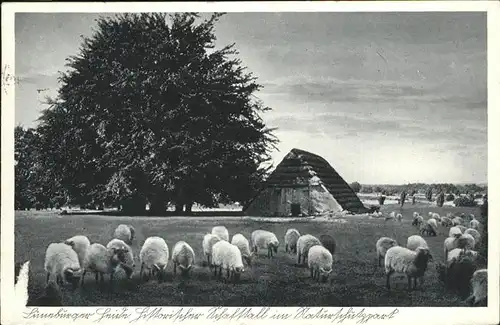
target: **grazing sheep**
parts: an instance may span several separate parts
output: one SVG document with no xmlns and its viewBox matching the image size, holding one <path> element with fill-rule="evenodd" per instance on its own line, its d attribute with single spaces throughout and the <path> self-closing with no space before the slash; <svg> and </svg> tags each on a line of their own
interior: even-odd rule
<svg viewBox="0 0 500 325">
<path fill-rule="evenodd" d="M 432 256 L 427 248 L 419 247 L 414 251 L 404 247 L 396 246 L 388 249 L 385 256 L 386 285 L 388 290 L 390 290 L 390 276 L 394 273 L 403 273 L 407 275 L 408 281 L 408 289 L 412 291 L 411 279 L 414 278 L 414 283 L 413 288 L 416 289 L 417 283 L 417 278 L 422 278 L 427 268 L 428 261 L 432 261 Z"/>
<path fill-rule="evenodd" d="M 323 247 L 324 246 L 332 255 L 335 253 L 336 247 L 336 243 L 335 239 L 332 236 L 324 234 L 319 236 L 319 239 Z"/>
<path fill-rule="evenodd" d="M 438 233 L 438 225 L 436 219 L 432 218 L 427 220 L 427 224 L 429 224 L 433 229 L 435 233 Z"/>
<path fill-rule="evenodd" d="M 479 230 L 480 226 L 480 222 L 477 220 L 474 219 L 470 221 L 469 226 L 471 228 L 477 230 Z"/>
<path fill-rule="evenodd" d="M 464 231 L 464 234 L 468 234 L 475 238 L 475 243 L 479 243 L 481 238 L 480 232 L 475 229 L 469 228 Z"/>
<path fill-rule="evenodd" d="M 415 217 L 419 216 L 419 213 L 415 211 L 413 213 L 413 218 L 417 218 Z"/>
<path fill-rule="evenodd" d="M 457 237 L 457 238 L 461 236 L 462 234 L 462 233 L 461 229 L 455 226 L 451 227 L 449 231 L 449 236 L 447 237 Z"/>
<path fill-rule="evenodd" d="M 428 223 L 424 223 L 426 224 L 422 224 L 422 225 L 420 228 L 420 232 L 422 235 L 426 234 L 429 236 L 436 236 L 437 234 L 433 227 Z"/>
<path fill-rule="evenodd" d="M 163 238 L 157 236 L 147 237 L 141 249 L 139 254 L 139 258 L 141 266 L 140 273 L 140 278 L 142 281 L 144 273 L 149 277 L 156 276 L 160 282 L 164 280 L 166 274 L 166 270 L 168 265 L 169 255 L 169 249 L 167 244 Z"/>
<path fill-rule="evenodd" d="M 425 219 L 421 216 L 419 215 L 415 217 L 414 217 L 412 221 L 412 226 L 415 226 L 419 227 L 423 224 L 424 220 Z"/>
<path fill-rule="evenodd" d="M 238 233 L 238 234 L 233 235 L 231 243 L 232 244 L 238 247 L 241 253 L 243 260 L 247 263 L 248 267 L 252 265 L 253 252 L 251 252 L 249 242 L 242 234 Z"/>
<path fill-rule="evenodd" d="M 469 282 L 473 274 L 476 269 L 476 265 L 470 255 L 461 253 L 457 257 L 446 263 L 446 265 L 439 263 L 439 266 L 436 266 L 439 279 L 444 282 L 446 289 L 457 292 L 464 300 L 469 293 Z"/>
<path fill-rule="evenodd" d="M 418 247 L 429 248 L 427 243 L 425 240 L 425 239 L 418 235 L 413 235 L 407 238 L 407 245 L 406 247 L 411 250 L 416 250 Z"/>
<path fill-rule="evenodd" d="M 448 217 L 442 217 L 441 220 L 441 225 L 444 227 L 451 227 L 453 225 L 452 221 L 453 220 Z"/>
<path fill-rule="evenodd" d="M 432 213 L 431 218 L 434 219 L 439 222 L 441 220 L 441 216 L 437 213 Z"/>
<path fill-rule="evenodd" d="M 444 254 L 445 260 L 447 260 L 448 252 L 456 248 L 465 249 L 473 249 L 475 243 L 470 241 L 470 238 L 474 239 L 473 238 L 472 236 L 468 237 L 462 235 L 459 237 L 449 237 L 445 239 L 444 244 Z"/>
<path fill-rule="evenodd" d="M 396 213 L 397 212 L 393 211 L 388 215 L 390 216 L 385 217 L 384 221 L 385 220 L 386 221 L 391 220 L 395 220 L 396 218 Z"/>
<path fill-rule="evenodd" d="M 89 239 L 85 236 L 81 235 L 77 235 L 70 238 L 65 241 L 65 244 L 71 246 L 76 253 L 77 253 L 80 265 L 81 266 L 83 266 L 87 253 L 89 246 L 90 248 L 90 243 Z"/>
<path fill-rule="evenodd" d="M 323 282 L 327 281 L 328 277 L 332 271 L 333 257 L 330 251 L 324 247 L 320 245 L 315 245 L 309 249 L 308 254 L 308 266 L 310 270 L 312 279 L 315 280 L 315 279 L 319 282 L 321 277 Z"/>
<path fill-rule="evenodd" d="M 431 218 L 432 218 L 433 212 L 431 211 L 428 212 L 428 217 Z"/>
<path fill-rule="evenodd" d="M 99 279 L 100 274 L 100 281 L 104 282 L 104 274 L 110 274 L 110 283 L 112 283 L 114 275 L 119 264 L 126 263 L 126 254 L 128 253 L 125 248 L 112 248 L 108 249 L 99 243 L 94 243 L 89 246 L 85 260 L 84 260 L 81 284 L 83 287 L 85 275 L 89 271 L 95 273 L 95 279 L 98 283 Z"/>
<path fill-rule="evenodd" d="M 297 247 L 297 242 L 300 235 L 299 231 L 296 229 L 292 228 L 287 230 L 285 236 L 284 240 L 285 246 L 285 251 L 288 252 L 295 253 L 296 255 Z"/>
<path fill-rule="evenodd" d="M 177 267 L 181 268 L 181 275 L 185 277 L 189 276 L 189 272 L 192 268 L 195 262 L 195 254 L 192 248 L 187 242 L 183 241 L 178 241 L 174 246 L 172 253 L 172 259 L 174 266 L 173 272 L 175 276 Z"/>
<path fill-rule="evenodd" d="M 220 239 L 227 241 L 229 241 L 229 233 L 226 227 L 224 226 L 214 226 L 212 229 L 212 233 L 213 235 L 217 235 Z"/>
<path fill-rule="evenodd" d="M 396 219 L 400 222 L 401 222 L 403 217 L 401 213 L 399 213 L 396 215 Z"/>
<path fill-rule="evenodd" d="M 297 262 L 300 266 L 301 262 L 301 257 L 302 259 L 302 263 L 305 263 L 307 258 L 309 249 L 313 246 L 318 245 L 322 245 L 320 240 L 314 236 L 309 234 L 304 235 L 300 236 L 297 242 L 297 254 L 298 262 Z"/>
<path fill-rule="evenodd" d="M 456 225 L 458 226 L 454 226 L 456 227 L 463 233 L 466 231 L 467 227 L 460 225 Z"/>
<path fill-rule="evenodd" d="M 82 275 L 82 269 L 79 262 L 77 253 L 70 246 L 63 243 L 51 243 L 46 250 L 44 268 L 47 273 L 46 282 L 48 283 L 51 275 L 56 275 L 56 284 L 62 285 L 66 282 L 72 284 L 73 288 L 76 288 Z"/>
<path fill-rule="evenodd" d="M 378 265 L 381 266 L 381 260 L 384 260 L 387 250 L 395 246 L 398 246 L 397 241 L 391 238 L 387 237 L 381 237 L 376 243 L 376 249 L 378 261 Z"/>
<path fill-rule="evenodd" d="M 119 266 L 125 271 L 127 278 L 131 279 L 133 274 L 133 270 L 135 266 L 134 257 L 132 249 L 127 243 L 122 240 L 115 238 L 114 238 L 107 244 L 106 248 L 109 249 L 115 248 L 115 249 L 120 251 L 124 253 L 125 258 L 125 262 L 124 263 L 120 263 Z"/>
<path fill-rule="evenodd" d="M 212 262 L 214 266 L 214 276 L 217 276 L 217 270 L 219 267 L 219 277 L 223 276 L 222 275 L 222 271 L 224 268 L 227 272 L 227 278 L 230 280 L 238 281 L 241 275 L 244 271 L 244 267 L 240 250 L 235 246 L 226 241 L 222 240 L 214 244 L 212 248 Z"/>
<path fill-rule="evenodd" d="M 463 234 L 462 237 L 466 238 L 468 242 L 467 246 L 465 247 L 468 249 L 474 249 L 475 247 L 476 242 L 474 238 L 471 234 Z"/>
<path fill-rule="evenodd" d="M 203 250 L 205 257 L 206 255 L 208 266 L 212 268 L 212 260 L 211 262 L 212 257 L 212 253 L 213 245 L 214 245 L 221 240 L 223 240 L 216 235 L 212 234 L 206 234 L 204 237 L 202 245 Z"/>
<path fill-rule="evenodd" d="M 259 249 L 267 249 L 268 253 L 268 257 L 273 257 L 273 250 L 276 254 L 279 246 L 279 242 L 275 234 L 271 232 L 263 230 L 255 230 L 251 235 L 251 239 L 254 253 L 258 253 Z"/>
<path fill-rule="evenodd" d="M 449 264 L 455 259 L 457 259 L 461 257 L 461 255 L 467 255 L 471 257 L 474 261 L 478 258 L 478 252 L 473 250 L 466 250 L 458 248 L 456 248 L 448 252 L 447 261 L 445 261 Z"/>
<path fill-rule="evenodd" d="M 488 292 L 487 288 L 488 276 L 487 269 L 481 269 L 476 271 L 475 271 L 471 278 L 470 282 L 472 289 L 472 294 L 465 301 L 471 306 L 487 306 L 487 296 Z"/>
<path fill-rule="evenodd" d="M 464 223 L 463 218 L 459 217 L 456 217 L 452 219 L 452 224 L 453 226 L 462 225 Z"/>
<path fill-rule="evenodd" d="M 114 234 L 114 238 L 119 239 L 123 241 L 129 245 L 131 244 L 135 236 L 135 228 L 129 225 L 123 224 L 121 224 L 115 229 Z"/>
</svg>

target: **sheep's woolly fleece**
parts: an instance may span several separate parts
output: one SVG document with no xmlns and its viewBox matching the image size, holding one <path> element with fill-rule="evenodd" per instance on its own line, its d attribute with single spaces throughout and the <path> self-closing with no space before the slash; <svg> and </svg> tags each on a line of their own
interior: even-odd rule
<svg viewBox="0 0 500 325">
<path fill-rule="evenodd" d="M 226 241 L 221 240 L 214 245 L 212 251 L 212 259 L 214 265 L 230 270 L 243 269 L 242 257 L 239 249 L 235 246 Z"/>
<path fill-rule="evenodd" d="M 305 234 L 307 235 L 303 235 L 298 239 L 297 244 L 297 255 L 303 256 L 307 256 L 307 254 L 309 250 L 312 246 L 318 245 L 322 245 L 320 241 L 317 237 L 314 236 L 309 234 Z"/>
<path fill-rule="evenodd" d="M 177 264 L 186 268 L 190 267 L 190 266 L 194 265 L 195 261 L 195 255 L 194 251 L 190 245 L 184 241 L 178 241 L 174 246 L 172 253 L 172 260 Z"/>
<path fill-rule="evenodd" d="M 101 244 L 97 243 L 92 243 L 90 246 L 85 260 L 83 266 L 86 270 L 94 272 L 99 272 L 105 274 L 110 274 L 114 272 L 119 262 L 117 257 L 112 250 L 108 249 Z"/>
<path fill-rule="evenodd" d="M 169 258 L 169 249 L 167 244 L 163 238 L 157 236 L 147 237 L 140 251 L 139 255 L 141 266 L 148 270 L 152 268 L 155 264 L 161 269 L 167 266 Z"/>
<path fill-rule="evenodd" d="M 251 255 L 249 242 L 242 234 L 238 233 L 238 234 L 233 235 L 231 243 L 232 244 L 238 247 L 242 255 L 243 256 L 247 256 L 247 257 Z"/>
<path fill-rule="evenodd" d="M 212 228 L 212 234 L 216 235 L 221 239 L 227 241 L 229 241 L 229 233 L 226 227 L 224 226 L 216 226 Z"/>
<path fill-rule="evenodd" d="M 252 245 L 260 249 L 267 249 L 269 246 L 271 244 L 276 247 L 280 244 L 275 234 L 271 232 L 263 230 L 255 230 L 251 235 Z"/>
<path fill-rule="evenodd" d="M 308 256 L 308 267 L 318 270 L 322 273 L 327 273 L 329 274 L 332 270 L 333 261 L 333 257 L 331 253 L 324 247 L 319 245 L 315 245 L 309 249 Z"/>
<path fill-rule="evenodd" d="M 425 270 L 417 268 L 418 267 L 414 264 L 417 254 L 421 253 L 421 250 L 427 250 L 423 248 L 420 248 L 415 251 L 409 249 L 401 246 L 397 246 L 389 249 L 386 254 L 385 259 L 385 270 L 387 275 L 392 271 L 399 273 L 404 273 L 410 276 L 415 276 L 416 274 L 423 273 Z M 427 266 L 425 264 L 425 269 Z"/>
<path fill-rule="evenodd" d="M 72 270 L 76 274 L 81 271 L 81 267 L 79 262 L 77 253 L 69 246 L 64 243 L 51 243 L 48 247 L 46 252 L 45 261 L 44 267 L 46 272 L 50 273 L 50 274 L 55 276 L 59 275 L 65 280 L 64 273 L 67 270 Z"/>
</svg>

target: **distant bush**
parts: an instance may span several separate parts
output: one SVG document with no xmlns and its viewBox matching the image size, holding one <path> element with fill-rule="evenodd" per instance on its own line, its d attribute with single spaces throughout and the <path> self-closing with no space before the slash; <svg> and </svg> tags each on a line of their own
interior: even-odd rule
<svg viewBox="0 0 500 325">
<path fill-rule="evenodd" d="M 359 193 L 361 189 L 361 184 L 358 182 L 354 182 L 350 184 L 351 189 L 356 193 Z"/>
<path fill-rule="evenodd" d="M 432 188 L 429 188 L 426 192 L 425 198 L 426 196 L 426 198 L 429 202 L 432 201 Z"/>
<path fill-rule="evenodd" d="M 383 205 L 386 198 L 384 195 L 382 195 L 378 197 L 378 201 L 380 206 L 381 206 Z"/>
<path fill-rule="evenodd" d="M 478 194 L 474 194 L 474 198 L 476 199 L 480 199 L 483 198 L 483 194 L 477 193 Z"/>
<path fill-rule="evenodd" d="M 462 196 L 464 197 L 459 197 L 454 200 L 454 202 L 455 206 L 460 207 L 473 207 L 477 206 L 476 201 L 475 203 L 474 199 L 468 196 Z"/>
<path fill-rule="evenodd" d="M 445 200 L 448 201 L 453 201 L 455 200 L 455 196 L 454 195 L 450 193 L 451 194 L 446 195 Z"/>
<path fill-rule="evenodd" d="M 436 203 L 438 207 L 442 207 L 444 203 L 445 199 L 445 196 L 443 192 L 440 192 L 436 198 Z"/>
</svg>

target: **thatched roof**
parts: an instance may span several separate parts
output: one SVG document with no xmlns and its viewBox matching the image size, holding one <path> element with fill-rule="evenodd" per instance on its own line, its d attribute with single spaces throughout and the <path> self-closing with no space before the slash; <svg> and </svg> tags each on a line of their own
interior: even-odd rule
<svg viewBox="0 0 500 325">
<path fill-rule="evenodd" d="M 319 179 L 342 207 L 343 209 L 356 213 L 363 213 L 368 210 L 362 203 L 358 197 L 345 181 L 325 159 L 315 154 L 300 149 L 294 148 L 284 158 L 268 178 L 264 184 L 264 188 L 275 187 L 297 187 L 308 186 L 312 179 Z"/>
</svg>

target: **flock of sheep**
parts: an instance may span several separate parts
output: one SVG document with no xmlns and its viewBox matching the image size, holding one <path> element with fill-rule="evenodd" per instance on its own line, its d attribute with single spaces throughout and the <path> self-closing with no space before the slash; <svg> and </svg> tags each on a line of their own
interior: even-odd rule
<svg viewBox="0 0 500 325">
<path fill-rule="evenodd" d="M 440 279 L 445 283 L 446 287 L 455 290 L 462 296 L 469 292 L 469 283 L 472 292 L 465 300 L 471 305 L 487 304 L 487 268 L 480 268 L 484 263 L 484 258 L 473 249 L 480 241 L 481 236 L 479 230 L 483 225 L 472 215 L 467 216 L 463 214 L 459 216 L 448 214 L 445 218 L 436 213 L 429 212 L 429 219 L 425 220 L 417 211 L 413 215 L 412 225 L 418 227 L 421 235 L 435 236 L 439 231 L 438 225 L 448 228 L 448 236 L 443 243 L 445 263 L 438 263 L 436 267 Z M 419 235 L 408 236 L 406 247 L 399 246 L 395 239 L 387 237 L 381 237 L 376 243 L 376 249 L 379 267 L 383 259 L 386 276 L 386 286 L 390 291 L 390 276 L 395 273 L 401 273 L 407 275 L 409 291 L 417 286 L 417 278 L 423 279 L 429 261 L 434 260 L 425 239 Z M 392 212 L 386 220 L 392 219 L 401 221 L 403 215 Z M 464 226 L 468 222 L 469 228 Z"/>
<path fill-rule="evenodd" d="M 111 283 L 118 268 L 123 269 L 127 277 L 131 279 L 135 266 L 133 251 L 130 246 L 135 236 L 135 230 L 132 226 L 121 224 L 116 228 L 113 239 L 105 246 L 98 243 L 91 244 L 86 236 L 78 235 L 57 243 L 52 243 L 47 247 L 44 267 L 47 274 L 47 284 L 51 276 L 55 276 L 57 285 L 72 284 L 74 289 L 79 285 L 83 286 L 86 272 L 94 272 L 96 281 L 104 281 L 104 275 L 108 275 Z M 478 268 L 481 256 L 473 250 L 481 235 L 478 231 L 482 225 L 471 215 L 468 228 L 464 227 L 466 215 L 441 217 L 437 213 L 430 213 L 427 221 L 415 211 L 412 224 L 420 228 L 420 234 L 436 235 L 439 231 L 437 226 L 449 227 L 449 237 L 444 241 L 445 263 L 438 264 L 437 269 L 440 277 L 448 286 L 455 287 L 460 292 L 471 285 L 472 293 L 467 300 L 472 306 L 482 303 L 487 299 L 487 269 Z M 230 242 L 228 229 L 223 226 L 214 226 L 211 233 L 205 234 L 202 243 L 203 254 L 209 268 L 221 278 L 224 270 L 228 281 L 238 281 L 246 266 L 251 266 L 253 259 L 261 248 L 266 250 L 269 258 L 278 252 L 280 242 L 274 233 L 264 230 L 254 230 L 249 241 L 242 233 L 234 234 Z M 388 237 L 382 237 L 375 243 L 379 267 L 384 260 L 387 287 L 389 291 L 391 274 L 398 273 L 407 275 L 409 289 L 416 288 L 418 278 L 422 279 L 429 263 L 433 258 L 425 239 L 419 235 L 413 235 L 408 238 L 406 247 L 399 246 L 396 240 Z M 195 263 L 195 252 L 186 241 L 180 241 L 175 244 L 170 257 L 169 248 L 165 240 L 157 235 L 146 239 L 139 252 L 140 272 L 139 276 L 141 280 L 154 277 L 161 281 L 165 278 L 168 263 L 172 259 L 174 276 L 180 270 L 181 276 L 188 277 Z M 307 264 L 312 280 L 326 282 L 333 269 L 333 256 L 336 246 L 335 239 L 329 235 L 314 236 L 310 234 L 301 235 L 297 229 L 287 229 L 284 238 L 285 251 L 296 255 L 298 264 Z M 402 216 L 391 213 L 394 218 L 401 221 Z"/>
</svg>

